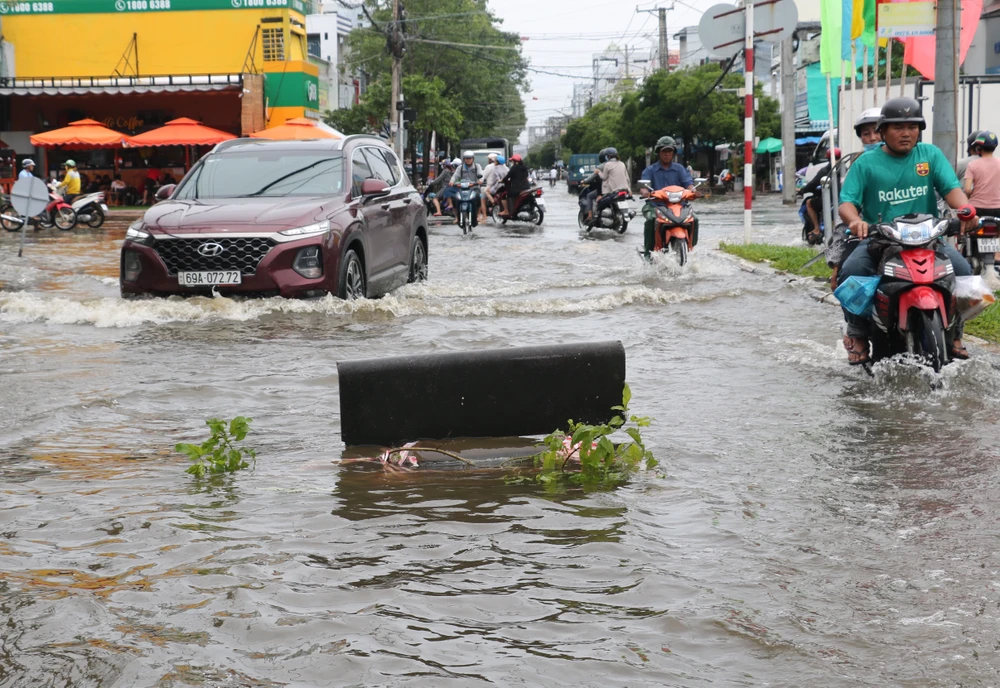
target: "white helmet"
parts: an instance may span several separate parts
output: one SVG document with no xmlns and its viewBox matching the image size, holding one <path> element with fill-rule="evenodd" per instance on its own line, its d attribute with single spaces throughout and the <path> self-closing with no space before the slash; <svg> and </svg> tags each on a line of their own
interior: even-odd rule
<svg viewBox="0 0 1000 688">
<path fill-rule="evenodd" d="M 468 158 L 473 158 L 475 157 L 473 151 L 469 150 L 467 150 L 463 152 L 462 157 L 463 159 Z"/>
<path fill-rule="evenodd" d="M 881 115 L 881 108 L 869 108 L 862 112 L 861 114 L 854 124 L 854 128 L 857 136 L 860 137 L 860 128 L 868 124 L 877 124 Z"/>
<path fill-rule="evenodd" d="M 497 158 L 497 153 L 491 153 L 493 152 L 489 153 L 487 157 L 488 161 L 492 162 L 496 162 Z"/>
<path fill-rule="evenodd" d="M 457 157 L 452 160 L 452 164 L 454 167 L 458 167 L 462 164 L 462 160 Z"/>
<path fill-rule="evenodd" d="M 28 158 L 22 161 L 22 167 L 25 168 L 36 165 L 35 164 L 35 163 L 32 159 Z"/>
</svg>

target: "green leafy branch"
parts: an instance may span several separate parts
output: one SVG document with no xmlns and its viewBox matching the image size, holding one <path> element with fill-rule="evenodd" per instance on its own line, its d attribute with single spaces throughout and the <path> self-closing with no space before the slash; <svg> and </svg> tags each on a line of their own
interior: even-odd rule
<svg viewBox="0 0 1000 688">
<path fill-rule="evenodd" d="M 175 451 L 187 455 L 193 464 L 185 471 L 199 479 L 208 473 L 212 475 L 235 472 L 252 466 L 245 460 L 244 455 L 248 456 L 256 466 L 256 451 L 244 445 L 238 447 L 237 443 L 242 442 L 248 434 L 252 419 L 238 416 L 227 422 L 213 417 L 205 421 L 211 432 L 210 437 L 199 445 L 195 444 L 180 443 L 175 446 Z"/>
<path fill-rule="evenodd" d="M 642 438 L 641 429 L 650 426 L 650 418 L 630 414 L 628 408 L 631 397 L 630 386 L 624 385 L 622 405 L 611 408 L 617 413 L 608 423 L 595 425 L 568 421 L 568 432 L 557 430 L 543 439 L 545 450 L 529 458 L 537 472 L 531 476 L 516 473 L 505 478 L 508 483 L 538 482 L 553 487 L 575 485 L 587 488 L 612 488 L 620 485 L 641 468 L 652 469 L 658 464 Z M 630 440 L 616 445 L 610 437 L 617 432 L 624 432 Z"/>
</svg>

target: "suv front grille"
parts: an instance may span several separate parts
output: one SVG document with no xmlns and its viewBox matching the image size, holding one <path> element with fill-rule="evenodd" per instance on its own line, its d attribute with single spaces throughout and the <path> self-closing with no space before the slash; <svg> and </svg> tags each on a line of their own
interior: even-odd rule
<svg viewBox="0 0 1000 688">
<path fill-rule="evenodd" d="M 169 275 L 174 275 L 179 271 L 204 271 L 239 270 L 244 275 L 254 275 L 260 262 L 276 244 L 274 240 L 265 237 L 215 238 L 204 237 L 187 239 L 159 239 L 155 241 L 154 248 L 167 267 Z M 203 255 L 198 249 L 207 244 L 217 244 L 223 248 L 217 255 Z"/>
</svg>

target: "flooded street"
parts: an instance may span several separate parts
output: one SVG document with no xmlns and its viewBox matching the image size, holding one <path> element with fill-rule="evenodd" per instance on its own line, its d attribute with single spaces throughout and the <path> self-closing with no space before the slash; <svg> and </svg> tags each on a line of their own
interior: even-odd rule
<svg viewBox="0 0 1000 688">
<path fill-rule="evenodd" d="M 874 380 L 848 366 L 840 341 L 840 310 L 816 301 L 820 285 L 747 268 L 714 250 L 720 240 L 742 240 L 742 202 L 735 197 L 701 205 L 701 243 L 684 269 L 641 262 L 642 221 L 634 221 L 625 236 L 582 236 L 576 225 L 576 200 L 562 184 L 546 196 L 549 208 L 543 228 L 484 225 L 470 238 L 449 224 L 430 230 L 430 281 L 373 301 L 120 300 L 117 253 L 125 230 L 38 234 L 17 259 L 17 234 L 0 239 L 0 688 L 103 686 L 987 686 L 1000 684 L 1000 559 L 997 552 L 999 357 L 972 345 L 973 360 L 946 367 L 943 387 L 932 391 L 928 372 L 884 364 Z M 666 476 L 644 474 L 616 492 L 548 496 L 539 486 L 505 486 L 500 475 L 456 471 L 390 475 L 342 466 L 336 362 L 348 359 L 620 338 L 626 349 L 633 412 L 655 418 L 646 436 Z M 253 417 L 249 443 L 259 451 L 257 466 L 213 487 L 192 480 L 174 443 L 204 440 L 206 417 Z M 800 233 L 797 214 L 769 196 L 755 217 L 758 239 L 792 244 Z"/>
</svg>

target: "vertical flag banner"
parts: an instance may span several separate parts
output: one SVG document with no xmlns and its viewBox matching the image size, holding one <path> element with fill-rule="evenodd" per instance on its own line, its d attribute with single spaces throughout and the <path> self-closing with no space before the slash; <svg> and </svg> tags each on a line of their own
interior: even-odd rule
<svg viewBox="0 0 1000 688">
<path fill-rule="evenodd" d="M 904 39 L 905 48 L 904 57 L 904 63 L 912 66 L 920 72 L 924 77 L 933 80 L 935 73 L 936 36 L 921 36 Z M 964 63 L 968 51 L 974 38 L 980 19 L 983 4 L 983 0 L 962 0 L 960 43 L 960 63 Z"/>
<path fill-rule="evenodd" d="M 843 0 L 820 0 L 821 18 L 821 25 L 820 60 L 822 73 L 838 79 L 842 74 L 842 27 L 844 8 Z M 853 0 L 847 0 L 848 4 Z"/>
</svg>

